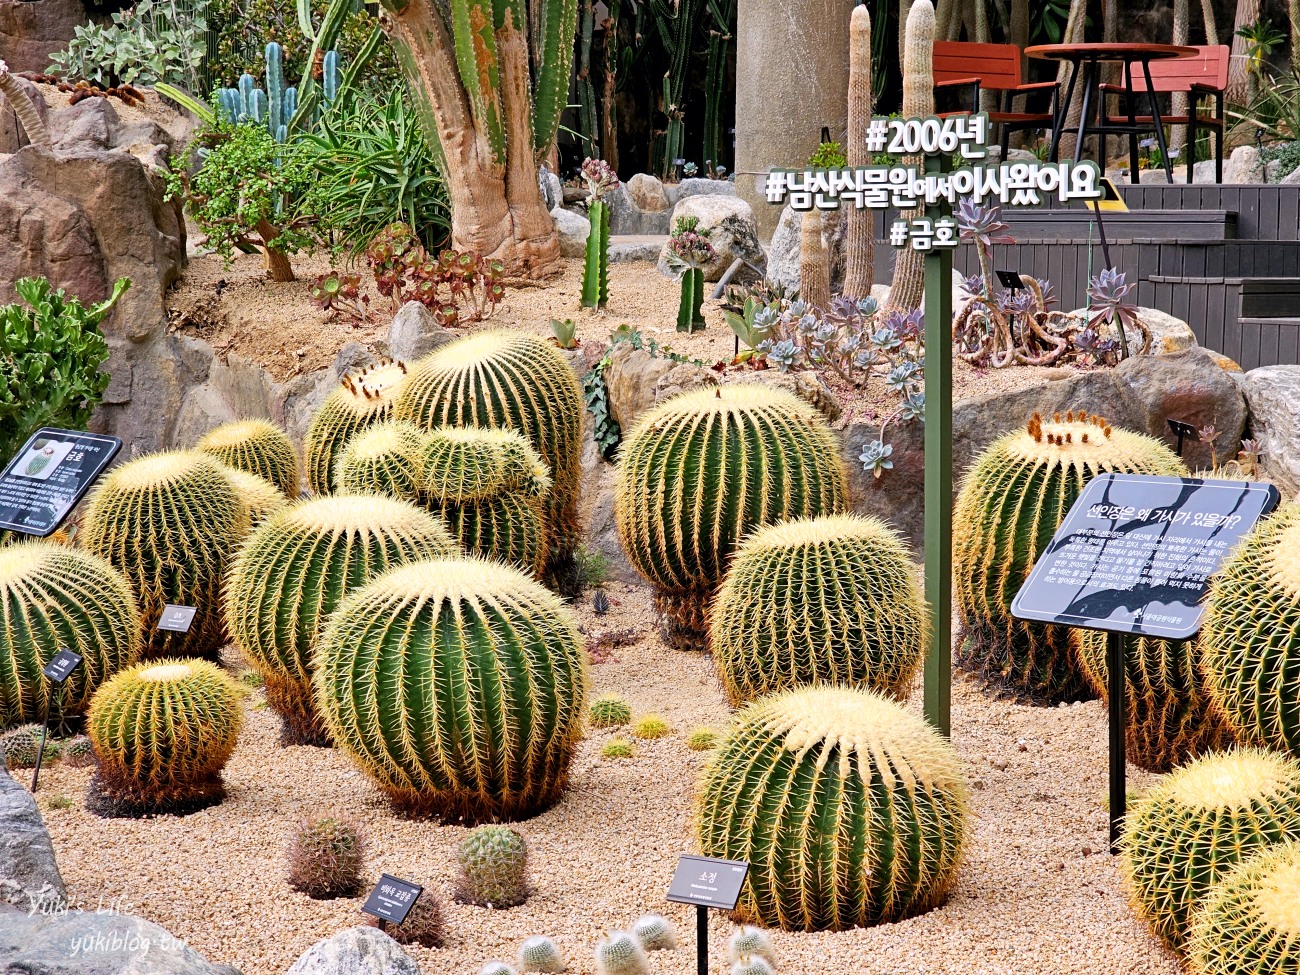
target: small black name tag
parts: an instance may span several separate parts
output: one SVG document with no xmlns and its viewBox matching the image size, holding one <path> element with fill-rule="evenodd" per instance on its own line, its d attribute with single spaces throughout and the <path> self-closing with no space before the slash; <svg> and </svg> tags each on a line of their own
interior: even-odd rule
<svg viewBox="0 0 1300 975">
<path fill-rule="evenodd" d="M 49 680 L 58 684 L 63 683 L 82 662 L 82 656 L 65 648 L 60 648 L 56 654 L 43 669 L 44 676 Z"/>
<path fill-rule="evenodd" d="M 362 908 L 364 912 L 380 919 L 400 925 L 406 918 L 422 891 L 423 887 L 386 874 L 381 874 L 380 880 L 370 894 Z"/>
<path fill-rule="evenodd" d="M 0 475 L 0 528 L 45 538 L 54 532 L 121 448 L 123 442 L 118 438 L 52 428 L 42 428 L 28 440 Z"/>
<path fill-rule="evenodd" d="M 157 629 L 161 631 L 174 632 L 184 634 L 189 632 L 196 614 L 196 608 L 182 605 L 166 604 L 157 624 Z"/>
<path fill-rule="evenodd" d="M 749 863 L 691 855 L 682 855 L 673 877 L 667 896 L 667 901 L 734 911 L 749 868 Z"/>
<path fill-rule="evenodd" d="M 1088 483 L 1012 603 L 1012 615 L 1021 619 L 1175 639 L 1188 639 L 1198 632 L 1209 577 L 1218 570 L 1234 545 L 1280 502 L 1277 489 L 1264 483 L 1120 474 L 1102 474 Z"/>
</svg>

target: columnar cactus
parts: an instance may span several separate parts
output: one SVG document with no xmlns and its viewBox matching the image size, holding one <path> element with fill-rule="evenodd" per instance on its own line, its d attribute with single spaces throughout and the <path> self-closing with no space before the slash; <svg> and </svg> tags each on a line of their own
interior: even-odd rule
<svg viewBox="0 0 1300 975">
<path fill-rule="evenodd" d="M 1172 641 L 1143 637 L 1125 637 L 1125 666 L 1127 687 L 1126 760 L 1151 772 L 1164 773 L 1204 753 L 1231 746 L 1235 738 L 1207 694 L 1202 676 L 1200 640 Z M 1108 692 L 1107 641 L 1105 635 L 1091 630 L 1078 632 L 1077 659 L 1094 690 L 1105 702 Z"/>
<path fill-rule="evenodd" d="M 99 763 L 99 774 L 91 789 L 98 787 L 100 795 L 91 802 L 110 814 L 132 815 L 156 812 L 181 812 L 211 804 L 224 796 L 220 773 L 234 750 L 243 719 L 239 688 L 218 666 L 206 661 L 173 659 L 136 665 L 112 677 L 95 693 L 87 719 L 87 730 Z"/>
<path fill-rule="evenodd" d="M 746 861 L 752 865 L 736 912 L 744 919 L 792 930 L 840 930 L 903 919 L 942 904 L 955 879 L 969 831 L 965 779 L 954 748 L 921 718 L 877 693 L 847 688 L 802 688 L 761 699 L 740 712 L 735 726 L 706 765 L 697 806 L 700 848 L 704 855 Z"/>
<path fill-rule="evenodd" d="M 514 569 L 478 558 L 416 562 L 392 570 L 350 596 L 329 620 L 315 655 L 316 703 L 334 740 L 402 809 L 439 814 L 446 820 L 524 817 L 550 805 L 561 795 L 582 729 L 587 681 L 582 640 L 570 612 L 557 597 Z"/>
<path fill-rule="evenodd" d="M 1200 640 L 1202 660 L 1211 697 L 1241 739 L 1289 751 L 1300 757 L 1300 712 L 1295 705 L 1300 687 L 1300 555 L 1300 503 L 1290 502 L 1259 524 L 1234 552 L 1212 582 Z"/>
<path fill-rule="evenodd" d="M 847 164 L 854 169 L 871 165 L 871 156 L 867 149 L 865 135 L 873 111 L 872 76 L 872 24 L 867 4 L 858 4 L 851 15 L 847 125 Z M 874 280 L 874 244 L 873 211 L 850 206 L 846 215 L 847 229 L 845 244 L 846 271 L 843 293 L 855 299 L 869 298 Z"/>
<path fill-rule="evenodd" d="M 410 424 L 391 421 L 372 426 L 353 437 L 340 455 L 336 465 L 335 482 L 346 494 L 381 494 L 395 499 L 415 501 L 420 498 L 423 482 L 421 467 L 421 454 L 424 444 L 424 437 L 419 429 Z"/>
<path fill-rule="evenodd" d="M 1300 886 L 1300 842 L 1288 842 L 1257 853 L 1230 871 L 1207 895 L 1196 915 L 1190 935 L 1188 953 L 1191 970 L 1201 975 L 1251 975 L 1300 971 L 1300 903 L 1296 902 Z"/>
<path fill-rule="evenodd" d="M 1156 439 L 1114 428 L 1101 418 L 1070 412 L 1045 420 L 1036 413 L 1024 429 L 1000 437 L 983 452 L 966 475 L 954 511 L 953 565 L 956 602 L 965 633 L 958 656 L 959 662 L 991 684 L 1031 700 L 1048 703 L 1089 698 L 1093 693 L 1074 658 L 1072 629 L 1014 620 L 1009 607 L 1040 553 L 1045 550 L 1066 513 L 1089 480 L 1104 472 L 1170 475 L 1187 473 L 1173 452 Z"/>
<path fill-rule="evenodd" d="M 5 61 L 0 58 L 0 93 L 8 102 L 21 125 L 30 144 L 46 146 L 51 145 L 48 130 L 35 105 L 24 88 L 11 73 Z"/>
<path fill-rule="evenodd" d="M 137 605 L 125 578 L 102 558 L 48 541 L 31 541 L 0 548 L 0 598 L 5 624 L 0 630 L 0 730 L 50 717 L 55 720 L 84 713 L 96 688 L 116 672 L 135 663 L 142 650 Z M 84 660 L 61 685 L 52 684 L 44 675 L 43 669 L 63 647 L 80 655 Z"/>
<path fill-rule="evenodd" d="M 847 502 L 846 476 L 835 439 L 827 424 L 812 408 L 789 393 L 764 386 L 741 384 L 683 393 L 646 412 L 624 442 L 616 476 L 615 511 L 619 536 L 634 568 L 655 587 L 655 603 L 665 620 L 665 636 L 674 647 L 700 647 L 704 638 L 706 609 L 741 538 L 754 529 L 783 519 L 839 512 Z"/>
<path fill-rule="evenodd" d="M 462 902 L 501 909 L 523 904 L 530 892 L 527 846 L 522 834 L 505 825 L 486 825 L 475 828 L 457 850 L 458 873 L 456 885 L 456 897 Z"/>
<path fill-rule="evenodd" d="M 824 220 L 820 212 L 812 211 L 803 214 L 801 221 L 800 272 L 800 297 L 809 307 L 824 311 L 830 307 L 830 272 L 826 249 L 823 239 Z"/>
<path fill-rule="evenodd" d="M 924 653 L 928 623 L 926 605 L 908 552 L 897 535 L 880 520 L 848 514 L 795 520 L 761 528 L 749 535 L 737 550 L 710 613 L 710 645 L 724 687 L 733 705 L 799 685 L 826 683 L 865 687 L 904 700 Z"/>
<path fill-rule="evenodd" d="M 248 511 L 251 528 L 256 528 L 272 515 L 288 506 L 290 501 L 281 490 L 264 478 L 230 466 L 225 466 L 224 472 L 238 496 Z"/>
<path fill-rule="evenodd" d="M 250 528 L 250 515 L 219 460 L 194 451 L 149 454 L 120 466 L 103 479 L 90 500 L 79 539 L 87 550 L 104 558 L 125 575 L 135 595 L 141 614 L 146 659 L 167 654 L 215 658 L 226 639 L 221 610 L 221 579 Z M 197 611 L 187 634 L 161 633 L 156 628 L 166 603 L 192 606 Z"/>
<path fill-rule="evenodd" d="M 1254 748 L 1243 748 L 1203 757 L 1167 775 L 1129 811 L 1122 840 L 1121 863 L 1135 909 L 1160 939 L 1175 949 L 1183 949 L 1195 909 L 1236 863 L 1271 844 L 1300 839 L 1300 762 L 1286 755 Z"/>
<path fill-rule="evenodd" d="M 622 931 L 608 932 L 599 942 L 595 950 L 596 967 L 598 975 L 647 975 L 649 968 L 645 952 L 633 935 Z"/>
<path fill-rule="evenodd" d="M 544 936 L 534 936 L 526 939 L 520 946 L 518 960 L 520 971 L 526 973 L 563 973 L 568 969 L 556 944 L 551 938 Z"/>
<path fill-rule="evenodd" d="M 336 495 L 299 503 L 271 518 L 251 535 L 232 566 L 227 579 L 226 620 L 233 642 L 264 679 L 268 704 L 282 716 L 283 740 L 291 744 L 329 744 L 313 703 L 313 651 L 325 621 L 347 595 L 396 565 L 457 554 L 458 546 L 438 519 L 408 503 L 383 497 Z"/>
<path fill-rule="evenodd" d="M 590 191 L 588 210 L 590 229 L 586 242 L 580 300 L 583 308 L 603 308 L 607 305 L 610 226 L 610 207 L 604 200 L 605 193 L 619 186 L 619 178 L 606 162 L 589 158 L 584 161 L 581 171 Z"/>
<path fill-rule="evenodd" d="M 356 374 L 344 377 L 340 386 L 330 394 L 315 415 L 306 434 L 304 444 L 306 475 L 310 489 L 317 495 L 333 493 L 338 489 L 335 466 L 339 456 L 359 431 L 390 418 L 394 401 L 406 379 L 407 367 L 399 361 L 387 360 Z"/>
<path fill-rule="evenodd" d="M 199 452 L 210 454 L 229 466 L 260 476 L 271 482 L 291 500 L 299 495 L 299 468 L 297 454 L 285 431 L 266 421 L 253 419 L 224 424 L 211 430 L 198 441 L 196 448 Z"/>
<path fill-rule="evenodd" d="M 554 486 L 547 504 L 548 576 L 553 582 L 571 562 L 581 534 L 578 520 L 579 461 L 581 446 L 581 420 L 584 409 L 580 385 L 568 362 L 556 348 L 535 337 L 512 332 L 480 332 L 444 346 L 416 364 L 395 409 L 397 416 L 429 431 L 439 427 L 511 428 L 526 438 L 549 469 Z"/>
</svg>

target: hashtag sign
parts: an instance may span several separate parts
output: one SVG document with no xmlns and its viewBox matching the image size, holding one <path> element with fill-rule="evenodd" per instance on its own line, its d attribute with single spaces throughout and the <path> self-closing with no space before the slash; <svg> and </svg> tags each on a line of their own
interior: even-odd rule
<svg viewBox="0 0 1300 975">
<path fill-rule="evenodd" d="M 789 173 L 779 170 L 773 170 L 768 173 L 765 185 L 766 197 L 769 204 L 780 204 L 785 198 L 787 193 L 789 181 Z"/>
<path fill-rule="evenodd" d="M 910 231 L 910 227 L 907 221 L 903 220 L 897 220 L 891 225 L 890 240 L 891 245 L 898 247 L 904 247 L 908 242 Z"/>
<path fill-rule="evenodd" d="M 867 151 L 873 154 L 883 153 L 887 144 L 889 131 L 889 118 L 877 116 L 872 118 L 868 126 L 865 140 Z"/>
</svg>

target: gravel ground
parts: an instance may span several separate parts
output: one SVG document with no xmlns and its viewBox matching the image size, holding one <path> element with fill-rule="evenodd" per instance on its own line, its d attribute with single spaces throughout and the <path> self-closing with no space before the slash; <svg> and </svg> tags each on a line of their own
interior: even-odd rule
<svg viewBox="0 0 1300 975">
<path fill-rule="evenodd" d="M 611 611 L 598 620 L 584 604 L 579 611 L 590 638 L 631 627 L 636 642 L 610 650 L 592 667 L 595 691 L 627 696 L 637 715 L 657 711 L 674 727 L 672 737 L 635 743 L 633 760 L 602 761 L 599 748 L 615 731 L 594 732 L 581 748 L 564 802 L 519 827 L 530 842 L 535 893 L 524 906 L 501 912 L 449 903 L 455 849 L 466 829 L 396 819 L 365 778 L 333 750 L 278 747 L 276 721 L 255 692 L 249 698 L 249 720 L 226 774 L 229 796 L 222 805 L 180 819 L 98 820 L 82 808 L 89 772 L 55 766 L 43 775 L 40 798 L 70 895 L 91 908 L 101 904 L 156 920 L 211 959 L 236 965 L 247 975 L 282 973 L 311 943 L 357 921 L 360 899 L 314 902 L 285 884 L 284 851 L 288 832 L 300 817 L 334 809 L 368 823 L 371 877 L 383 871 L 424 883 L 448 900 L 450 941 L 444 949 L 409 949 L 430 975 L 473 975 L 488 958 L 512 958 L 520 941 L 533 933 L 554 936 L 577 973 L 592 972 L 591 949 L 603 930 L 628 926 L 645 911 L 661 911 L 678 923 L 683 948 L 651 956 L 655 974 L 693 970 L 693 914 L 663 899 L 678 854 L 694 850 L 690 832 L 692 784 L 703 756 L 685 749 L 684 734 L 695 725 L 724 726 L 728 711 L 707 657 L 664 649 L 653 629 L 647 590 L 612 586 Z M 973 785 L 975 836 L 955 894 L 944 908 L 907 922 L 836 934 L 773 934 L 784 974 L 801 975 L 828 972 L 988 975 L 1032 973 L 1175 973 L 1180 969 L 1129 914 L 1106 843 L 1106 726 L 1097 702 L 1056 709 L 1031 709 L 986 699 L 974 686 L 958 681 L 953 688 L 953 731 Z M 712 915 L 712 972 L 722 973 L 730 922 Z M 1133 787 L 1143 788 L 1151 778 L 1131 769 Z"/>
</svg>

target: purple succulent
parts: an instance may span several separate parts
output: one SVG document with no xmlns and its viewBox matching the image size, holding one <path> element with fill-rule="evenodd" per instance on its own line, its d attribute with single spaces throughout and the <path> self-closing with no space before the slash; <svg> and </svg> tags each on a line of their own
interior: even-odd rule
<svg viewBox="0 0 1300 975">
<path fill-rule="evenodd" d="M 961 238 L 973 241 L 986 248 L 994 244 L 1007 244 L 1015 242 L 1008 232 L 1010 228 L 1001 218 L 1000 205 L 978 205 L 970 198 L 964 198 L 959 201 L 954 215 L 957 221 Z"/>
<path fill-rule="evenodd" d="M 1090 281 L 1087 293 L 1097 311 L 1089 322 L 1094 325 L 1099 322 L 1118 323 L 1122 326 L 1136 325 L 1137 319 L 1137 306 L 1126 300 L 1136 286 L 1126 283 L 1126 274 L 1108 267 Z"/>
<path fill-rule="evenodd" d="M 687 266 L 693 268 L 703 267 L 716 257 L 716 252 L 707 236 L 702 235 L 692 230 L 673 235 L 669 240 L 669 248 L 674 257 Z"/>
<path fill-rule="evenodd" d="M 581 174 L 586 181 L 593 199 L 599 199 L 618 186 L 620 182 L 615 172 L 604 160 L 585 158 L 581 168 Z"/>
</svg>

